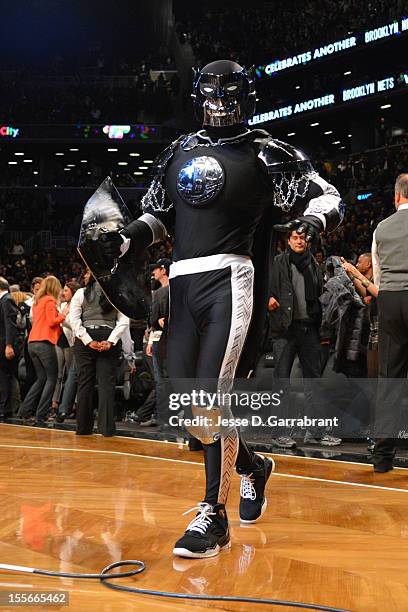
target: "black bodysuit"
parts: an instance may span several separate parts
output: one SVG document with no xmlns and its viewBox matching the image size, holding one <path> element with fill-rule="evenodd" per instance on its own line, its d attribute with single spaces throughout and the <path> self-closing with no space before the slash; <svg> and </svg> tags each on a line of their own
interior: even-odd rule
<svg viewBox="0 0 408 612">
<path fill-rule="evenodd" d="M 268 223 L 279 223 L 283 211 L 302 207 L 303 214 L 317 216 L 328 229 L 336 228 L 342 217 L 341 201 L 337 191 L 314 172 L 306 157 L 291 146 L 272 139 L 265 131 L 247 130 L 241 126 L 241 134 L 213 140 L 203 131 L 179 139 L 162 154 L 156 165 L 156 175 L 142 203 L 144 213 L 136 223 L 143 221 L 150 227 L 155 240 L 164 238 L 167 233 L 174 235 L 173 263 L 170 273 L 170 317 L 168 339 L 168 367 L 170 379 L 207 378 L 232 382 L 244 346 L 254 309 L 254 267 L 252 262 L 256 230 L 266 219 L 265 212 L 269 210 Z M 209 441 L 203 433 L 205 453 L 207 482 L 205 501 L 211 504 L 226 502 L 231 475 L 230 465 L 238 454 L 237 467 L 241 472 L 250 472 L 253 455 L 234 431 L 230 431 Z M 200 432 L 195 429 L 193 434 L 200 438 Z M 266 297 L 262 307 L 266 310 Z M 127 231 L 132 236 L 131 225 Z"/>
</svg>

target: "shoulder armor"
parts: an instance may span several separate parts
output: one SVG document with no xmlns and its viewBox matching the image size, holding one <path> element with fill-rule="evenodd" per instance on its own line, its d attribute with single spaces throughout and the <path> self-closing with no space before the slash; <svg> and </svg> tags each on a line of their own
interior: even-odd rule
<svg viewBox="0 0 408 612">
<path fill-rule="evenodd" d="M 144 213 L 167 213 L 173 206 L 172 202 L 166 198 L 166 192 L 163 184 L 167 166 L 182 141 L 187 137 L 183 134 L 162 151 L 156 158 L 151 170 L 152 181 L 147 191 L 141 199 L 141 207 Z"/>
<path fill-rule="evenodd" d="M 180 143 L 181 148 L 186 151 L 190 150 L 198 146 L 202 143 L 199 137 L 199 133 L 197 131 L 196 133 L 192 133 L 185 135 Z"/>
<path fill-rule="evenodd" d="M 188 136 L 182 134 L 179 138 L 174 141 L 160 153 L 156 158 L 152 167 L 152 176 L 156 177 L 160 177 L 164 176 L 167 165 L 170 160 L 173 156 L 175 151 L 178 147 Z"/>
<path fill-rule="evenodd" d="M 296 172 L 306 173 L 313 172 L 313 167 L 307 155 L 292 145 L 273 138 L 269 136 L 269 138 L 260 138 L 255 140 L 259 147 L 258 157 L 265 165 L 268 173 L 272 174 L 277 173 L 298 173 Z"/>
</svg>

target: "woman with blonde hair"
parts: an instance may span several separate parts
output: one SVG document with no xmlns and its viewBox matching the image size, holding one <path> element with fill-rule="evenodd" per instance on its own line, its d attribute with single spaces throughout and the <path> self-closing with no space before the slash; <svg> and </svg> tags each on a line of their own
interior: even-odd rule
<svg viewBox="0 0 408 612">
<path fill-rule="evenodd" d="M 32 314 L 32 327 L 28 340 L 28 351 L 33 363 L 36 374 L 36 380 L 30 388 L 19 411 L 19 416 L 27 421 L 36 410 L 35 420 L 37 425 L 46 427 L 46 420 L 50 409 L 53 392 L 56 384 L 58 372 L 58 365 L 55 347 L 61 334 L 61 324 L 65 319 L 69 311 L 68 304 L 60 314 L 58 308 L 61 292 L 61 284 L 55 276 L 48 276 L 42 280 L 40 288 L 35 296 Z"/>
<path fill-rule="evenodd" d="M 62 333 L 56 345 L 56 351 L 58 363 L 58 375 L 57 382 L 52 399 L 52 408 L 49 420 L 51 420 L 57 416 L 62 394 L 64 375 L 68 379 L 69 373 L 73 360 L 73 346 L 75 338 L 73 334 L 69 319 L 69 313 L 62 325 Z M 67 282 L 63 288 L 61 297 L 62 301 L 59 311 L 62 312 L 65 306 L 70 303 L 74 294 L 80 287 L 79 283 L 71 282 Z M 65 392 L 65 384 L 64 386 L 64 394 Z"/>
</svg>

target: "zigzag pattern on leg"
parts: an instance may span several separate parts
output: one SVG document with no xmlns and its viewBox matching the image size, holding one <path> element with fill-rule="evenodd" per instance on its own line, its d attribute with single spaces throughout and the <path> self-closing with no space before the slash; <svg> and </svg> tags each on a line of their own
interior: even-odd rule
<svg viewBox="0 0 408 612">
<path fill-rule="evenodd" d="M 231 267 L 232 314 L 231 312 L 231 331 L 220 373 L 219 390 L 225 393 L 231 388 L 236 369 L 238 364 L 245 341 L 251 320 L 253 307 L 253 282 L 254 272 L 252 268 L 244 266 Z"/>
<path fill-rule="evenodd" d="M 218 392 L 225 394 L 231 390 L 235 373 L 247 335 L 252 316 L 253 302 L 253 285 L 254 271 L 252 267 L 239 265 L 240 266 L 231 266 L 231 288 L 232 300 L 231 327 L 224 358 L 221 368 L 218 383 Z M 221 467 L 220 484 L 218 498 L 219 503 L 226 504 L 230 485 L 237 457 L 239 441 L 237 429 L 229 427 L 228 429 L 221 429 Z M 233 417 L 229 401 L 220 406 L 220 410 L 223 417 L 229 419 Z"/>
<path fill-rule="evenodd" d="M 236 428 L 228 435 L 221 437 L 221 469 L 220 484 L 218 496 L 218 503 L 226 505 L 227 500 L 233 472 L 237 456 L 239 443 Z"/>
</svg>

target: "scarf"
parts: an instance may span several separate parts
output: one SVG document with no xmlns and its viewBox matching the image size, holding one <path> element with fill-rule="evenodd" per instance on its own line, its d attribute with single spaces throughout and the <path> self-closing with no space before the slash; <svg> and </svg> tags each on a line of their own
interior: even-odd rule
<svg viewBox="0 0 408 612">
<path fill-rule="evenodd" d="M 317 274 L 315 267 L 313 264 L 312 255 L 308 248 L 304 253 L 297 253 L 290 249 L 289 252 L 289 259 L 290 263 L 295 265 L 297 269 L 304 277 L 305 291 L 305 296 L 308 315 L 309 313 L 310 318 L 315 319 L 320 316 L 321 313 L 319 299 L 319 286 Z"/>
</svg>

